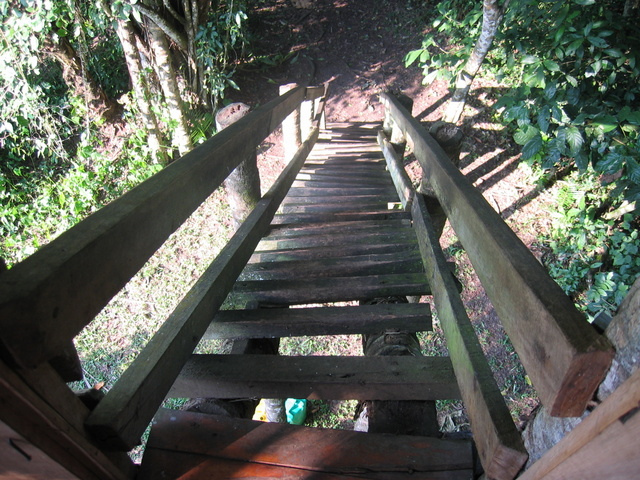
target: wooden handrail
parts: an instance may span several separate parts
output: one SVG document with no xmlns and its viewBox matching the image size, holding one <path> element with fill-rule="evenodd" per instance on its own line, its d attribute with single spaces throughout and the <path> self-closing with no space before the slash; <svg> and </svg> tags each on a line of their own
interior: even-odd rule
<svg viewBox="0 0 640 480">
<path fill-rule="evenodd" d="M 106 396 L 87 419 L 86 426 L 107 449 L 129 450 L 139 443 L 140 437 L 164 399 L 181 370 L 221 306 L 263 235 L 268 231 L 272 219 L 319 135 L 319 118 L 314 121 L 313 130 L 278 178 L 224 248 L 191 289 Z"/>
<path fill-rule="evenodd" d="M 460 392 L 469 417 L 479 458 L 488 477 L 503 480 L 512 480 L 527 460 L 527 454 L 520 436 L 485 357 L 448 266 L 423 197 L 415 191 L 398 155 L 389 142 L 384 132 L 380 131 L 377 139 L 383 151 L 388 167 L 406 210 L 411 211 L 415 231 L 418 239 L 421 255 L 450 356 Z"/>
<path fill-rule="evenodd" d="M 58 355 L 143 265 L 156 250 L 221 183 L 246 155 L 255 149 L 306 97 L 306 88 L 298 87 L 254 111 L 127 193 L 81 222 L 7 272 L 0 275 L 0 338 L 2 350 L 19 365 L 33 367 Z"/>
<path fill-rule="evenodd" d="M 613 357 L 613 349 L 609 342 L 592 328 L 542 266 L 478 191 L 451 162 L 437 143 L 392 95 L 382 94 L 380 99 L 392 116 L 394 123 L 406 136 L 452 226 L 465 249 L 543 403 L 553 416 L 578 416 L 582 414 L 595 389 L 604 377 Z"/>
</svg>

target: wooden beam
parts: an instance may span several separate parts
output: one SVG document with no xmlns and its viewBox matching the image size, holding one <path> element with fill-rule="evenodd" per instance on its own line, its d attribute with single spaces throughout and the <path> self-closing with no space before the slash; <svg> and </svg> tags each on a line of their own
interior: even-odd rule
<svg viewBox="0 0 640 480">
<path fill-rule="evenodd" d="M 241 398 L 245 397 L 274 398 L 408 400 L 456 399 L 460 396 L 449 357 L 359 357 L 315 356 L 307 357 L 285 356 L 227 355 L 191 355 L 167 397 L 180 397 Z"/>
<path fill-rule="evenodd" d="M 259 263 L 253 263 L 246 266 L 238 280 L 269 280 L 298 278 L 336 277 L 378 275 L 408 273 L 423 273 L 423 267 L 420 255 L 416 250 L 383 254 L 375 254 L 329 258 L 318 260 L 303 260 L 275 261 Z"/>
<path fill-rule="evenodd" d="M 340 258 L 343 256 L 353 256 L 373 254 L 382 254 L 398 252 L 414 252 L 418 250 L 417 244 L 413 242 L 406 242 L 404 243 L 395 243 L 366 245 L 353 245 L 321 247 L 315 247 L 306 249 L 288 250 L 281 250 L 261 252 L 255 252 L 250 259 L 250 263 L 278 261 L 301 260 L 316 260 L 328 258 Z"/>
<path fill-rule="evenodd" d="M 74 419 L 69 420 L 62 415 L 75 413 L 73 412 L 59 412 L 42 396 L 40 391 L 35 391 L 14 371 L 9 368 L 4 362 L 0 362 L 0 423 L 4 423 L 23 438 L 65 469 L 82 479 L 119 479 L 124 480 L 129 477 L 113 463 L 95 446 L 87 439 L 80 425 L 80 431 Z M 52 376 L 52 386 L 51 399 L 56 400 L 58 384 Z M 73 400 L 79 402 L 67 388 L 68 394 L 71 398 L 70 408 L 73 408 Z M 80 405 L 76 412 L 81 416 L 84 407 Z M 49 367 L 45 366 L 49 373 L 56 375 Z M 45 478 L 49 472 L 41 472 Z M 43 382 L 36 382 L 41 387 Z M 39 375 L 38 371 L 33 375 Z"/>
<path fill-rule="evenodd" d="M 609 367 L 614 353 L 610 343 L 593 329 L 543 267 L 479 192 L 449 160 L 437 142 L 427 134 L 419 123 L 391 95 L 381 94 L 382 101 L 392 113 L 395 121 L 413 145 L 414 152 L 470 259 L 542 401 L 553 416 L 580 416 Z"/>
<path fill-rule="evenodd" d="M 569 478 L 570 474 L 577 478 L 585 479 L 620 478 L 633 478 L 640 470 L 638 451 L 640 450 L 640 424 L 638 424 L 638 409 L 640 405 L 640 370 L 638 370 L 623 383 L 586 418 L 519 477 L 523 480 L 537 480 L 557 478 Z"/>
<path fill-rule="evenodd" d="M 497 480 L 509 480 L 514 478 L 527 460 L 527 454 L 520 435 L 515 426 L 490 369 L 466 312 L 434 230 L 423 197 L 414 194 L 412 209 L 414 223 L 427 276 L 433 292 L 434 301 L 442 327 L 462 398 L 469 416 L 480 459 L 488 477 Z"/>
<path fill-rule="evenodd" d="M 271 220 L 317 137 L 318 131 L 317 125 L 313 134 L 304 143 L 273 185 L 225 247 L 196 283 L 135 360 L 88 418 L 86 424 L 92 433 L 109 448 L 128 450 L 135 446 L 181 369 L 225 299 L 260 239 L 268 229 Z"/>
<path fill-rule="evenodd" d="M 412 197 L 413 191 L 413 186 L 410 179 L 403 166 L 395 150 L 382 131 L 378 132 L 378 142 L 383 152 L 385 158 L 387 162 L 387 166 L 392 178 L 399 197 L 405 209 L 410 210 L 411 207 L 409 203 Z"/>
<path fill-rule="evenodd" d="M 398 295 L 431 295 L 431 290 L 423 272 L 410 274 L 405 273 L 354 277 L 322 277 L 293 280 L 289 279 L 285 280 L 241 281 L 237 282 L 229 296 L 234 304 L 243 304 L 250 301 L 256 301 L 261 303 L 287 305 L 333 302 L 359 300 Z"/>
<path fill-rule="evenodd" d="M 430 309 L 428 304 L 379 304 L 348 307 L 299 308 L 279 309 L 232 310 L 218 312 L 203 337 L 205 339 L 274 338 L 298 336 L 334 335 L 372 333 L 392 329 L 396 329 L 411 332 L 427 331 L 432 329 Z"/>
<path fill-rule="evenodd" d="M 140 268 L 173 231 L 221 184 L 224 179 L 304 98 L 304 89 L 298 88 L 256 110 L 127 193 L 81 222 L 0 276 L 0 323 L 2 348 L 20 365 L 33 367 L 59 354 Z"/>
<path fill-rule="evenodd" d="M 287 424 L 267 423 L 238 419 L 232 419 L 187 412 L 162 410 L 156 417 L 147 448 L 152 451 L 165 452 L 168 457 L 176 453 L 206 456 L 210 458 L 237 461 L 236 468 L 247 468 L 245 478 L 263 478 L 251 476 L 252 470 L 244 462 L 267 466 L 304 470 L 304 475 L 298 476 L 293 472 L 288 472 L 287 479 L 324 479 L 317 474 L 336 474 L 342 479 L 359 478 L 393 480 L 407 479 L 427 480 L 439 480 L 464 478 L 452 472 L 462 471 L 468 475 L 472 467 L 471 442 L 446 440 L 415 436 L 372 434 L 349 431 L 292 426 Z M 142 478 L 153 478 L 145 473 L 150 466 L 145 455 L 142 466 Z M 205 473 L 192 462 L 186 461 L 197 472 Z M 206 478 L 193 475 L 187 478 Z"/>
</svg>

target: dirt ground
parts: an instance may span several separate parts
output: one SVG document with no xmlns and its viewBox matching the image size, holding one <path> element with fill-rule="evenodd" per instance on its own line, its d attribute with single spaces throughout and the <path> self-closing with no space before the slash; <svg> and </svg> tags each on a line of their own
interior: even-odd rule
<svg viewBox="0 0 640 480">
<path fill-rule="evenodd" d="M 383 114 L 377 95 L 383 91 L 405 94 L 414 100 L 413 115 L 427 126 L 440 117 L 450 94 L 448 86 L 444 81 L 423 87 L 421 71 L 416 67 L 405 68 L 403 58 L 410 50 L 419 48 L 430 16 L 428 3 L 415 1 L 395 2 L 388 0 L 374 3 L 369 0 L 271 0 L 261 2 L 249 16 L 252 30 L 257 40 L 255 54 L 288 59 L 276 67 L 241 69 L 237 79 L 241 91 L 228 93 L 231 99 L 256 106 L 276 97 L 279 85 L 290 83 L 329 84 L 330 94 L 326 111 L 328 121 L 381 121 Z M 549 193 L 531 184 L 526 169 L 519 168 L 520 160 L 518 147 L 494 120 L 491 105 L 501 95 L 502 89 L 494 80 L 476 80 L 461 125 L 464 135 L 460 168 L 540 260 L 545 250 L 536 243 L 536 233 L 550 227 L 546 206 L 551 200 Z M 463 299 L 499 385 L 520 427 L 538 402 L 492 306 L 453 232 L 448 227 L 442 238 L 442 246 L 448 256 L 457 263 L 457 275 L 464 285 Z M 267 180 L 282 169 L 281 151 L 275 135 L 269 139 L 260 156 L 260 167 Z M 409 156 L 406 169 L 416 181 L 420 175 L 420 167 Z M 463 429 L 464 418 L 453 418 L 454 429 Z"/>
</svg>

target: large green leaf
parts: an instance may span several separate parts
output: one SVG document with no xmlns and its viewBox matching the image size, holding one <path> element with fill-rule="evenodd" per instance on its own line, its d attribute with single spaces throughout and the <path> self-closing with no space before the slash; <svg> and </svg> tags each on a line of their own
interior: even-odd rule
<svg viewBox="0 0 640 480">
<path fill-rule="evenodd" d="M 566 129 L 566 139 L 571 151 L 572 155 L 576 155 L 581 148 L 584 142 L 584 139 L 580 131 L 577 127 L 572 126 Z"/>
<path fill-rule="evenodd" d="M 542 137 L 538 134 L 530 140 L 525 144 L 522 150 L 522 159 L 526 160 L 531 158 L 540 152 L 543 144 Z"/>
</svg>

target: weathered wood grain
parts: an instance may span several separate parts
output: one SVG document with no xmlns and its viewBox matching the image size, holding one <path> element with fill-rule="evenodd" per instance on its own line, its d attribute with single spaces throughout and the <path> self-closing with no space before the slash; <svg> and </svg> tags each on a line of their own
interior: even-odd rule
<svg viewBox="0 0 640 480">
<path fill-rule="evenodd" d="M 640 369 L 620 386 L 563 439 L 555 445 L 519 477 L 523 480 L 536 480 L 574 477 L 583 479 L 624 478 L 634 478 L 640 470 L 638 451 L 640 447 L 640 426 L 638 422 L 638 408 L 640 404 Z"/>
<path fill-rule="evenodd" d="M 340 277 L 285 280 L 237 281 L 230 295 L 234 303 L 239 304 L 254 301 L 271 304 L 291 305 L 300 304 L 333 302 L 359 300 L 398 295 L 430 295 L 431 291 L 423 273 L 377 275 L 361 277 Z"/>
<path fill-rule="evenodd" d="M 326 258 L 319 260 L 301 260 L 275 261 L 259 263 L 254 263 L 247 265 L 238 280 L 269 280 L 299 278 L 335 277 L 375 275 L 406 273 L 419 273 L 424 271 L 421 258 L 417 250 L 382 254 L 371 254 L 330 258 Z"/>
<path fill-rule="evenodd" d="M 551 278 L 540 263 L 473 186 L 449 160 L 440 147 L 392 96 L 383 94 L 381 98 L 386 107 L 391 110 L 395 121 L 407 136 L 428 179 L 466 251 L 542 401 L 554 416 L 580 416 L 609 367 L 614 351 L 606 338 L 598 334 L 578 311 L 571 300 Z"/>
<path fill-rule="evenodd" d="M 408 219 L 388 220 L 363 220 L 343 222 L 307 223 L 300 225 L 290 224 L 272 225 L 269 234 L 269 238 L 286 238 L 310 235 L 314 235 L 318 233 L 324 233 L 329 234 L 334 233 L 357 232 L 361 232 L 365 234 L 370 231 L 386 231 L 411 226 L 411 221 Z"/>
<path fill-rule="evenodd" d="M 218 312 L 205 334 L 204 339 L 235 338 L 275 338 L 297 336 L 332 335 L 372 333 L 395 329 L 411 332 L 428 331 L 432 328 L 429 304 L 379 304 L 347 307 L 299 308 L 277 309 L 231 310 Z"/>
<path fill-rule="evenodd" d="M 413 242 L 409 243 L 395 243 L 375 245 L 357 245 L 334 247 L 317 247 L 305 249 L 262 252 L 255 252 L 251 257 L 249 263 L 268 262 L 275 261 L 275 262 L 295 260 L 315 260 L 329 258 L 341 258 L 344 256 L 353 256 L 373 254 L 379 254 L 399 252 L 417 252 L 418 246 Z"/>
<path fill-rule="evenodd" d="M 16 362 L 25 366 L 35 366 L 57 355 L 127 282 L 176 228 L 221 184 L 224 179 L 282 120 L 304 98 L 304 89 L 297 89 L 259 108 L 138 186 L 78 224 L 5 273 L 0 278 L 0 328 L 4 331 L 1 339 L 3 348 Z"/>
<path fill-rule="evenodd" d="M 263 355 L 192 355 L 169 392 L 169 397 L 179 397 L 243 398 L 247 397 L 276 398 L 407 400 L 458 399 L 459 393 L 449 357 L 345 357 L 329 356 L 294 357 Z"/>
<path fill-rule="evenodd" d="M 315 213 L 279 214 L 273 218 L 272 225 L 296 223 L 300 224 L 307 222 L 311 223 L 326 222 L 338 222 L 352 220 L 376 220 L 399 219 L 405 219 L 410 218 L 410 214 L 400 210 L 374 210 L 366 212 L 338 212 L 329 214 Z"/>
<path fill-rule="evenodd" d="M 433 291 L 433 297 L 451 358 L 463 401 L 470 419 L 475 441 L 482 464 L 488 477 L 499 480 L 509 480 L 514 478 L 526 461 L 527 453 L 491 371 L 464 307 L 435 233 L 422 197 L 415 195 L 412 204 L 412 213 L 426 272 Z"/>
<path fill-rule="evenodd" d="M 18 433 L 34 446 L 77 477 L 89 479 L 127 479 L 125 473 L 107 458 L 105 454 L 90 442 L 74 420 L 65 418 L 44 398 L 3 362 L 0 363 L 0 420 Z M 80 416 L 83 410 L 79 410 Z M 69 395 L 73 396 L 69 390 Z"/>
<path fill-rule="evenodd" d="M 325 187 L 321 188 L 311 188 L 295 187 L 290 190 L 290 195 L 298 197 L 307 196 L 327 196 L 332 198 L 340 196 L 361 195 L 391 195 L 396 196 L 396 191 L 394 187 L 371 187 L 367 186 L 355 187 L 346 187 L 329 188 Z"/>
<path fill-rule="evenodd" d="M 323 214 L 340 213 L 348 212 L 351 213 L 362 211 L 363 212 L 369 212 L 373 210 L 389 209 L 390 205 L 392 207 L 401 205 L 400 202 L 356 202 L 337 204 L 327 203 L 329 204 L 303 205 L 287 205 L 283 206 L 282 211 L 285 214 L 310 213 L 319 213 Z"/>
<path fill-rule="evenodd" d="M 87 419 L 86 426 L 107 448 L 128 450 L 138 443 L 141 436 L 183 365 L 195 347 L 224 300 L 263 234 L 268 230 L 270 221 L 316 139 L 318 130 L 316 125 L 315 132 L 302 146 L 267 193 L 228 243 L 118 381 Z"/>
<path fill-rule="evenodd" d="M 188 412 L 161 410 L 156 418 L 147 449 L 159 452 L 202 455 L 212 459 L 211 466 L 216 465 L 213 459 L 221 459 L 239 462 L 253 462 L 251 466 L 243 463 L 235 468 L 246 468 L 244 478 L 251 478 L 257 465 L 276 468 L 304 469 L 305 475 L 299 477 L 293 472 L 287 472 L 286 479 L 309 478 L 325 480 L 324 475 L 334 474 L 340 477 L 327 477 L 327 480 L 357 478 L 396 480 L 407 478 L 419 480 L 440 480 L 465 478 L 454 473 L 462 471 L 467 476 L 472 468 L 471 443 L 463 441 L 454 441 L 412 436 L 392 436 L 330 429 L 312 428 L 209 416 Z M 212 478 L 199 476 L 205 467 L 197 467 L 194 461 L 188 462 L 197 473 L 186 478 Z M 148 467 L 144 458 L 142 469 L 142 478 L 153 478 L 145 473 Z M 154 460 L 161 461 L 158 455 Z"/>
<path fill-rule="evenodd" d="M 409 227 L 399 228 L 393 232 L 367 232 L 367 235 L 356 234 L 350 232 L 344 233 L 318 234 L 311 236 L 306 236 L 282 239 L 272 239 L 268 237 L 262 239 L 256 248 L 256 252 L 291 249 L 299 249 L 324 246 L 361 245 L 370 245 L 395 243 L 399 244 L 417 242 L 415 233 L 413 229 Z"/>
</svg>

